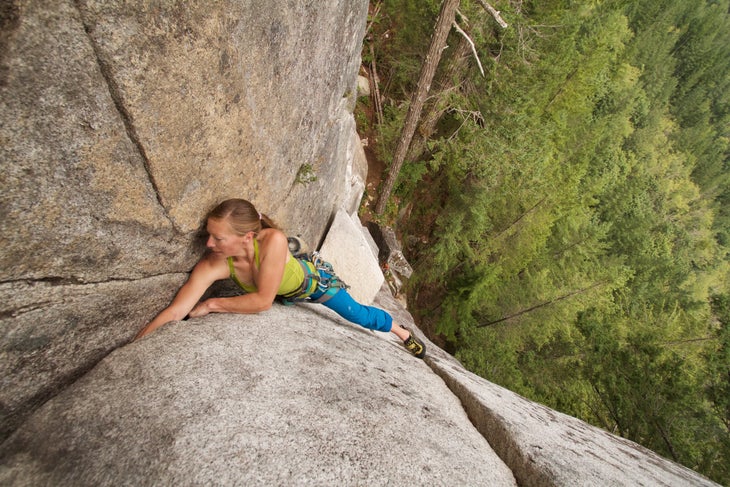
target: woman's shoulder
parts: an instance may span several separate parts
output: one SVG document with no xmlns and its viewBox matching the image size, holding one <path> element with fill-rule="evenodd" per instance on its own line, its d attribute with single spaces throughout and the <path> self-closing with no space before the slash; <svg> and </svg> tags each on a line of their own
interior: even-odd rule
<svg viewBox="0 0 730 487">
<path fill-rule="evenodd" d="M 226 274 L 229 272 L 229 268 L 227 258 L 217 254 L 211 253 L 206 253 L 195 266 L 194 271 L 203 274 L 209 274 L 213 276 L 217 276 Z"/>
<path fill-rule="evenodd" d="M 275 255 L 283 257 L 289 253 L 288 243 L 286 235 L 280 230 L 271 228 L 260 230 L 258 237 L 259 246 L 262 258 L 269 255 Z"/>
<path fill-rule="evenodd" d="M 272 228 L 261 229 L 258 234 L 258 239 L 262 245 L 271 244 L 277 245 L 275 244 L 287 243 L 287 237 L 281 230 Z"/>
</svg>

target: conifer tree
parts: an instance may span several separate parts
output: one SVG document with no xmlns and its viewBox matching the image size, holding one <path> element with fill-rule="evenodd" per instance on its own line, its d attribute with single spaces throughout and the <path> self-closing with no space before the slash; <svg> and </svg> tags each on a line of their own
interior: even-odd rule
<svg viewBox="0 0 730 487">
<path fill-rule="evenodd" d="M 449 92 L 449 106 L 433 129 L 418 172 L 411 172 L 407 253 L 416 271 L 409 285 L 409 302 L 420 326 L 473 371 L 529 397 L 624 435 L 724 483 L 730 482 L 730 433 L 727 426 L 726 381 L 729 369 L 723 296 L 729 295 L 730 187 L 728 180 L 730 33 L 729 0 L 698 1 L 662 0 L 655 2 L 578 0 L 567 5 L 559 2 L 510 3 L 503 13 L 512 27 L 505 31 L 474 30 L 476 45 L 488 76 L 460 79 L 462 88 Z M 467 16 L 471 3 L 462 2 Z"/>
</svg>

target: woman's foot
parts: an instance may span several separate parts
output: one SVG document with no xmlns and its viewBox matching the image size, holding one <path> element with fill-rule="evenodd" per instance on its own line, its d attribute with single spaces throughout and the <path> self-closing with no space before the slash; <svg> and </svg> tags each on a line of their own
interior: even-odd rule
<svg viewBox="0 0 730 487">
<path fill-rule="evenodd" d="M 417 338 L 411 333 L 407 339 L 403 341 L 405 348 L 411 352 L 415 357 L 423 359 L 426 352 L 426 348 L 422 341 Z"/>
</svg>

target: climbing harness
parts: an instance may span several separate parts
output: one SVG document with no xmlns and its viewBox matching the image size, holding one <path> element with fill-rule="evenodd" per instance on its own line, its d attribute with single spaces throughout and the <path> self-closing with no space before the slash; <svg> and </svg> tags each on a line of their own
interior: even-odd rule
<svg viewBox="0 0 730 487">
<path fill-rule="evenodd" d="M 320 303 L 324 303 L 332 297 L 341 289 L 346 289 L 350 287 L 336 275 L 331 264 L 323 260 L 318 252 L 315 251 L 310 254 L 298 254 L 294 256 L 304 271 L 304 279 L 300 288 L 293 292 L 286 295 L 281 295 L 285 304 L 292 304 L 298 302 L 306 301 Z M 310 296 L 319 294 L 318 298 L 312 299 Z"/>
</svg>

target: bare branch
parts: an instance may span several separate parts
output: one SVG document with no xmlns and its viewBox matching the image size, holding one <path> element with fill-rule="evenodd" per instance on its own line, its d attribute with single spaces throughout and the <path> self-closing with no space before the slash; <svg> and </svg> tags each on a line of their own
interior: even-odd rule
<svg viewBox="0 0 730 487">
<path fill-rule="evenodd" d="M 502 28 L 505 29 L 508 27 L 508 24 L 501 18 L 500 13 L 484 0 L 477 0 L 482 6 L 485 10 L 487 10 Z"/>
<path fill-rule="evenodd" d="M 459 127 L 454 132 L 447 140 L 448 143 L 457 136 L 460 130 L 469 120 L 473 120 L 476 124 L 483 124 L 484 119 L 480 111 L 473 111 L 465 110 L 457 108 L 451 108 L 446 111 L 449 113 L 456 113 L 462 116 L 463 120 Z"/>
<path fill-rule="evenodd" d="M 380 1 L 379 1 L 374 8 L 372 13 L 370 23 L 369 21 L 366 27 L 365 36 L 367 36 L 376 20 L 382 6 Z"/>
<path fill-rule="evenodd" d="M 453 26 L 457 32 L 461 34 L 467 41 L 471 47 L 474 57 L 476 60 L 480 71 L 483 77 L 485 76 L 483 68 L 480 60 L 477 53 L 474 43 L 470 38 L 458 25 L 454 20 Z"/>
<path fill-rule="evenodd" d="M 371 94 L 373 97 L 376 113 L 378 126 L 383 124 L 382 101 L 379 88 L 379 77 L 377 73 L 374 48 L 372 43 L 370 46 L 371 58 L 371 75 L 370 79 L 372 87 Z"/>
<path fill-rule="evenodd" d="M 468 27 L 469 24 L 469 19 L 458 9 L 457 8 L 456 13 Z"/>
<path fill-rule="evenodd" d="M 583 294 L 593 289 L 604 285 L 604 282 L 598 282 L 586 288 L 579 289 L 557 297 L 549 301 L 542 302 L 508 316 L 488 322 L 477 324 L 476 327 L 486 327 L 495 325 L 523 315 L 544 307 L 552 305 L 560 301 L 568 299 L 576 295 Z"/>
</svg>

